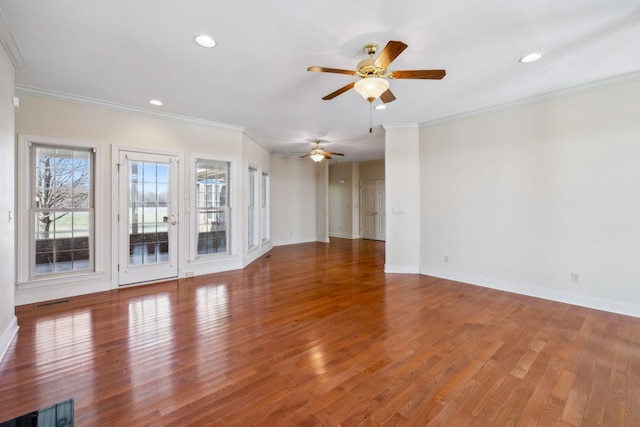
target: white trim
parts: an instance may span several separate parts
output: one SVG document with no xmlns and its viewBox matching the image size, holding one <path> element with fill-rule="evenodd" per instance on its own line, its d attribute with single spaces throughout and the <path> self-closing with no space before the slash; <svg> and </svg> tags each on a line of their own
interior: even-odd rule
<svg viewBox="0 0 640 427">
<path fill-rule="evenodd" d="M 124 105 L 112 102 L 51 91 L 27 86 L 16 85 L 16 93 L 46 98 L 83 105 L 102 108 L 121 112 L 174 121 L 182 122 L 220 129 L 229 130 L 244 133 L 246 128 L 202 119 L 163 112 L 148 110 L 143 108 Z"/>
<path fill-rule="evenodd" d="M 37 303 L 39 302 L 76 296 L 108 291 L 111 285 L 111 281 L 105 280 L 100 281 L 92 280 L 87 280 L 83 282 L 65 283 L 43 287 L 33 287 L 25 289 L 18 289 L 16 292 L 16 306 L 21 305 Z"/>
<path fill-rule="evenodd" d="M 265 255 L 271 250 L 273 246 L 269 243 L 262 246 L 256 246 L 251 249 L 247 254 L 244 260 L 242 268 L 244 268 L 259 258 Z"/>
<path fill-rule="evenodd" d="M 452 115 L 429 121 L 420 123 L 419 128 L 435 126 L 455 120 L 475 117 L 488 113 L 503 111 L 518 107 L 530 105 L 580 94 L 594 91 L 628 83 L 635 81 L 640 80 L 640 71 L 635 71 L 618 76 L 597 81 L 565 89 L 549 92 L 518 100 L 476 110 Z"/>
<path fill-rule="evenodd" d="M 260 184 L 261 189 L 260 200 L 260 211 L 261 215 L 260 220 L 260 244 L 263 245 L 268 244 L 271 240 L 271 174 L 264 170 L 262 170 Z M 264 185 L 266 176 L 266 186 Z M 266 204 L 262 203 L 266 200 Z"/>
<path fill-rule="evenodd" d="M 21 290 L 32 286 L 37 287 L 48 285 L 55 285 L 61 282 L 78 281 L 100 276 L 104 270 L 104 263 L 103 246 L 99 243 L 103 241 L 105 215 L 101 195 L 105 193 L 102 177 L 102 144 L 87 141 L 27 134 L 19 134 L 17 150 L 17 179 L 16 184 L 17 198 L 17 214 L 24 218 L 30 218 L 31 176 L 31 168 L 30 147 L 32 143 L 84 149 L 91 149 L 93 153 L 93 189 L 94 194 L 93 243 L 93 271 L 68 274 L 56 274 L 40 277 L 30 277 L 31 247 L 30 240 L 32 236 L 30 231 L 31 221 L 18 222 L 16 229 L 17 242 L 21 242 L 16 248 L 17 259 L 29 259 L 29 262 L 21 262 L 16 265 L 17 282 Z"/>
<path fill-rule="evenodd" d="M 636 317 L 640 318 L 640 306 L 613 300 L 584 295 L 534 286 L 476 276 L 453 273 L 437 269 L 430 268 L 420 272 L 422 274 L 457 281 L 472 285 L 539 298 L 599 310 Z"/>
<path fill-rule="evenodd" d="M 333 237 L 338 238 L 355 240 L 360 238 L 359 234 L 355 234 L 351 235 L 352 234 L 334 233 L 329 233 L 329 238 Z"/>
<path fill-rule="evenodd" d="M 189 256 L 186 261 L 189 266 L 201 264 L 213 263 L 214 264 L 231 259 L 237 255 L 232 251 L 235 246 L 233 243 L 234 209 L 232 205 L 233 197 L 235 192 L 233 187 L 236 180 L 233 176 L 236 162 L 232 157 L 224 156 L 214 156 L 210 154 L 203 154 L 191 153 L 188 166 L 184 169 L 187 176 L 186 182 L 189 186 L 185 193 L 185 209 L 184 214 L 189 224 L 189 232 L 188 239 L 190 243 L 188 250 Z M 223 162 L 229 163 L 227 190 L 227 223 L 228 227 L 227 232 L 227 252 L 201 255 L 197 254 L 197 247 L 198 243 L 197 234 L 197 194 L 195 194 L 196 186 L 196 168 L 197 160 Z"/>
<path fill-rule="evenodd" d="M 14 315 L 5 329 L 0 336 L 0 361 L 1 363 L 12 342 L 16 336 L 19 328 L 17 321 L 17 317 Z"/>
<path fill-rule="evenodd" d="M 296 240 L 290 239 L 288 240 L 274 241 L 272 244 L 273 247 L 284 246 L 301 244 L 308 243 L 314 243 L 318 241 L 316 240 Z"/>
<path fill-rule="evenodd" d="M 265 143 L 259 138 L 251 130 L 244 128 L 243 133 L 243 134 L 249 138 L 260 147 L 270 154 L 273 154 L 271 149 L 265 145 Z"/>
<path fill-rule="evenodd" d="M 5 16 L 0 9 L 0 44 L 4 49 L 16 69 L 24 66 L 25 62 L 24 58 L 9 28 Z"/>
<path fill-rule="evenodd" d="M 419 267 L 414 265 L 395 265 L 385 264 L 384 269 L 384 273 L 403 274 L 420 274 Z"/>
<path fill-rule="evenodd" d="M 419 129 L 420 125 L 421 124 L 415 123 L 392 123 L 390 124 L 383 124 L 382 126 L 384 130 L 397 129 Z"/>
<path fill-rule="evenodd" d="M 111 219 L 111 248 L 112 256 L 111 275 L 112 279 L 110 286 L 113 290 L 133 284 L 120 284 L 119 266 L 120 258 L 120 230 L 118 216 L 120 212 L 120 197 L 119 192 L 120 186 L 118 170 L 121 151 L 125 152 L 172 157 L 177 158 L 175 179 L 177 179 L 177 205 L 176 209 L 178 213 L 177 222 L 177 251 L 176 256 L 177 276 L 159 279 L 159 281 L 178 279 L 184 271 L 186 256 L 181 256 L 185 251 L 183 234 L 188 232 L 187 221 L 183 220 L 185 211 L 188 205 L 181 195 L 185 195 L 185 187 L 183 167 L 185 156 L 183 152 L 177 151 L 149 149 L 137 147 L 130 147 L 118 145 L 111 145 L 110 171 L 111 181 Z M 146 284 L 150 282 L 142 282 Z"/>
<path fill-rule="evenodd" d="M 260 209 L 259 205 L 261 188 L 258 178 L 261 169 L 251 162 L 247 162 L 247 168 L 245 169 L 246 177 L 246 196 L 244 200 L 246 204 L 244 204 L 247 221 L 246 222 L 246 232 L 247 240 L 244 245 L 244 253 L 247 255 L 245 259 L 250 258 L 247 256 L 260 248 Z M 250 206 L 253 210 L 253 218 L 250 218 L 249 211 Z M 251 194 L 250 189 L 253 183 L 253 194 Z M 250 225 L 251 221 L 251 233 L 249 233 Z M 252 170 L 254 172 L 252 180 Z M 245 261 L 245 266 L 249 263 Z"/>
<path fill-rule="evenodd" d="M 87 282 L 104 279 L 105 275 L 104 271 L 95 271 L 97 272 L 69 274 L 67 275 L 61 274 L 48 276 L 44 276 L 41 278 L 37 278 L 17 283 L 17 289 L 21 290 L 66 284 L 82 282 Z"/>
</svg>

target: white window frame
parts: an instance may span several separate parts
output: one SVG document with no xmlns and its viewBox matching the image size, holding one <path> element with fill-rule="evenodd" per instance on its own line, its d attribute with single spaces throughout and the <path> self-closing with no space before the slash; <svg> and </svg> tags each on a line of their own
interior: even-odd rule
<svg viewBox="0 0 640 427">
<path fill-rule="evenodd" d="M 256 209 L 258 193 L 257 177 L 258 175 L 258 168 L 253 166 L 249 165 L 247 172 L 247 248 L 250 250 L 258 246 L 259 227 L 258 226 L 258 213 Z"/>
<path fill-rule="evenodd" d="M 192 201 L 192 220 L 193 226 L 191 232 L 191 238 L 193 241 L 191 252 L 192 250 L 192 260 L 230 255 L 232 251 L 232 229 L 233 225 L 232 216 L 232 208 L 231 204 L 232 198 L 232 189 L 231 184 L 233 179 L 232 177 L 233 163 L 226 159 L 215 159 L 210 156 L 194 156 L 193 160 L 192 185 L 193 194 Z M 225 213 L 226 223 L 226 251 L 213 253 L 203 254 L 198 254 L 198 220 L 199 208 L 197 188 L 197 179 L 198 161 L 208 161 L 225 163 L 228 164 L 226 190 L 227 198 L 225 207 L 221 207 Z"/>
<path fill-rule="evenodd" d="M 17 259 L 29 261 L 17 263 L 17 283 L 19 288 L 66 284 L 73 282 L 91 280 L 104 277 L 104 212 L 102 199 L 104 195 L 103 186 L 102 147 L 96 143 L 68 139 L 34 135 L 20 134 L 18 138 L 17 161 L 17 217 L 26 219 L 16 223 L 17 240 Z M 93 268 L 89 271 L 73 271 L 54 273 L 39 276 L 35 276 L 32 267 L 35 254 L 35 224 L 32 220 L 33 213 L 31 204 L 34 188 L 34 174 L 31 150 L 32 145 L 85 150 L 93 152 L 93 220 L 90 225 L 93 230 L 90 245 L 93 249 L 91 254 L 93 258 L 92 263 Z"/>
<path fill-rule="evenodd" d="M 261 183 L 262 187 L 261 200 L 261 242 L 264 243 L 269 241 L 271 237 L 270 232 L 270 174 L 263 171 Z"/>
</svg>

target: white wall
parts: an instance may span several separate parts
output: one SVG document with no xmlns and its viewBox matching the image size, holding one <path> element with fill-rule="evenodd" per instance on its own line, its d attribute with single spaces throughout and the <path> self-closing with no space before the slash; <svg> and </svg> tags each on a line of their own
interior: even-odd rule
<svg viewBox="0 0 640 427">
<path fill-rule="evenodd" d="M 394 273 L 418 273 L 420 261 L 420 198 L 419 129 L 417 125 L 385 125 L 385 168 L 386 224 L 385 272 Z"/>
<path fill-rule="evenodd" d="M 272 206 L 272 240 L 274 246 L 317 241 L 316 226 L 316 165 L 307 159 L 295 159 L 279 157 L 273 157 L 271 170 Z"/>
<path fill-rule="evenodd" d="M 0 13 L 0 59 L 0 199 L 0 362 L 17 331 L 17 322 L 14 309 L 15 301 L 14 273 L 15 259 L 14 243 L 15 239 L 14 229 L 15 221 L 9 216 L 15 217 L 14 196 L 14 149 L 15 145 L 14 118 L 15 113 L 13 104 L 15 69 L 13 63 L 4 47 L 6 42 L 6 24 Z"/>
<path fill-rule="evenodd" d="M 448 122 L 422 127 L 420 133 L 421 273 L 592 307 L 640 316 L 640 82 L 636 81 Z M 579 275 L 579 284 L 571 281 L 571 272 Z"/>
<path fill-rule="evenodd" d="M 269 155 L 250 138 L 243 135 L 244 129 L 164 115 L 151 115 L 140 112 L 131 112 L 107 105 L 91 105 L 71 99 L 56 99 L 31 93 L 22 93 L 21 106 L 16 115 L 16 129 L 18 133 L 94 142 L 102 154 L 102 163 L 96 166 L 99 179 L 103 186 L 103 193 L 97 202 L 106 212 L 102 241 L 98 242 L 104 255 L 106 268 L 101 278 L 53 285 L 35 286 L 31 283 L 19 283 L 15 303 L 20 304 L 112 289 L 117 286 L 113 259 L 118 252 L 111 236 L 115 226 L 112 204 L 113 175 L 114 163 L 111 159 L 112 149 L 117 148 L 168 152 L 180 155 L 184 163 L 180 165 L 181 189 L 183 193 L 179 199 L 179 276 L 183 277 L 187 271 L 202 274 L 240 268 L 247 262 L 270 247 L 270 242 L 250 256 L 243 251 L 246 246 L 243 238 L 246 227 L 244 189 L 246 164 L 254 164 L 266 171 L 270 170 Z M 192 177 L 192 162 L 196 155 L 232 162 L 230 198 L 232 222 L 231 242 L 232 254 L 197 260 L 190 257 L 190 196 L 189 187 Z"/>
<path fill-rule="evenodd" d="M 328 162 L 315 163 L 316 171 L 316 240 L 320 242 L 329 243 L 329 192 L 328 188 L 329 182 L 329 177 Z"/>
</svg>

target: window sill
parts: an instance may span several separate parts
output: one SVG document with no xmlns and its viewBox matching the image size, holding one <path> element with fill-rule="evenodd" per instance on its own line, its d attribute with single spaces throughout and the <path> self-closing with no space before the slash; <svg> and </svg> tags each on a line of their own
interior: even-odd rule
<svg viewBox="0 0 640 427">
<path fill-rule="evenodd" d="M 93 272 L 91 273 L 83 273 L 62 275 L 51 277 L 31 279 L 26 281 L 18 282 L 16 286 L 18 290 L 53 286 L 65 284 L 69 284 L 83 282 L 95 281 L 104 279 L 105 275 L 104 272 Z"/>
<path fill-rule="evenodd" d="M 235 259 L 238 257 L 232 254 L 226 253 L 220 253 L 218 254 L 202 255 L 188 261 L 189 265 L 200 265 L 216 263 L 224 262 Z"/>
</svg>

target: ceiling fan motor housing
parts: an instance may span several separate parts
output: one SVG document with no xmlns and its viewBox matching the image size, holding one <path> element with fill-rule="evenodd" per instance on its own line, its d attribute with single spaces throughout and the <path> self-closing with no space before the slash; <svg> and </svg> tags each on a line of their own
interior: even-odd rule
<svg viewBox="0 0 640 427">
<path fill-rule="evenodd" d="M 363 78 L 370 77 L 383 77 L 386 73 L 386 68 L 380 67 L 375 64 L 375 59 L 371 58 L 368 58 L 363 60 L 358 63 L 356 72 L 358 76 Z"/>
</svg>

